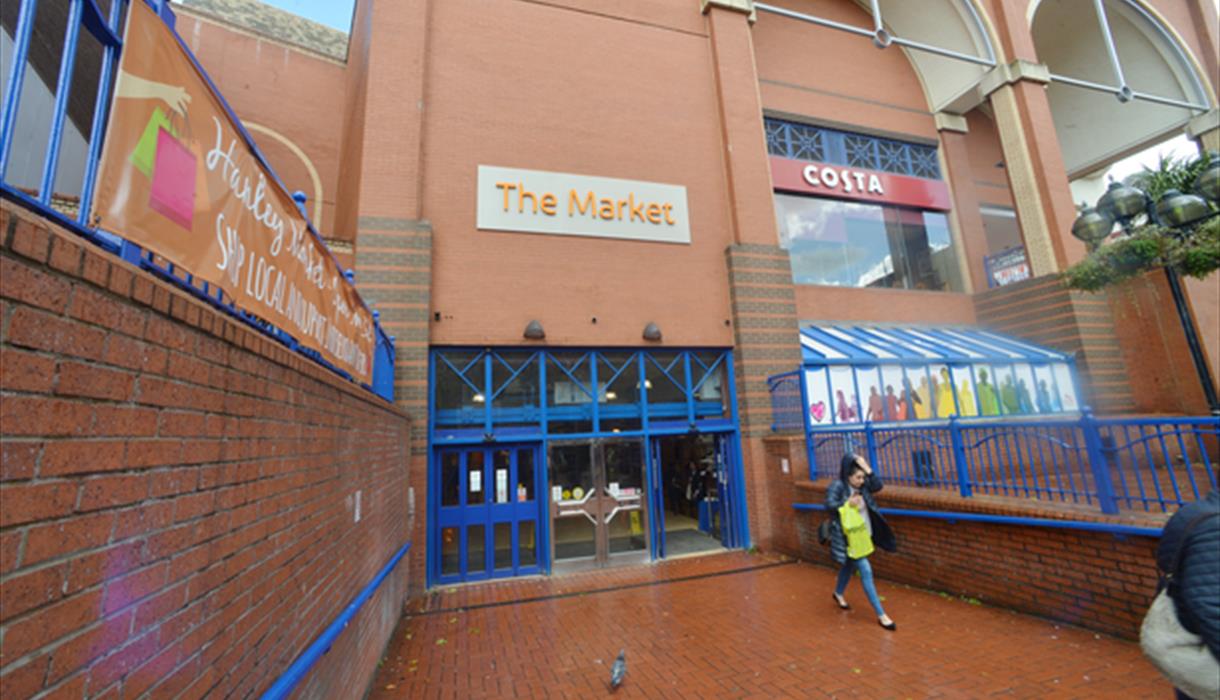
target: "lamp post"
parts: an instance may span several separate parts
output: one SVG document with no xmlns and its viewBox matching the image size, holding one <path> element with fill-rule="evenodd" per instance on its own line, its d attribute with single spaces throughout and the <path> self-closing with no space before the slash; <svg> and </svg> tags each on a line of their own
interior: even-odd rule
<svg viewBox="0 0 1220 700">
<path fill-rule="evenodd" d="M 1120 182 L 1112 182 L 1095 207 L 1090 208 L 1082 204 L 1080 214 L 1072 226 L 1072 234 L 1086 243 L 1091 251 L 1096 249 L 1118 223 L 1129 234 L 1141 213 L 1147 220 L 1168 227 L 1174 236 L 1185 238 L 1193 235 L 1196 228 L 1206 220 L 1220 213 L 1216 206 L 1220 201 L 1220 155 L 1209 154 L 1209 163 L 1196 179 L 1196 190 L 1199 194 L 1182 193 L 1175 189 L 1166 190 L 1156 202 L 1142 190 Z M 1168 264 L 1164 269 L 1174 303 L 1210 412 L 1220 416 L 1220 403 L 1195 325 L 1189 310 L 1178 271 Z"/>
</svg>

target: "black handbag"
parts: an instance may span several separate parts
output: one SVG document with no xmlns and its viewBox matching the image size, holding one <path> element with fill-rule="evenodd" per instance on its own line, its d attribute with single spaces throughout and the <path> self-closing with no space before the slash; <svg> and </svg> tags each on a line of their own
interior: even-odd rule
<svg viewBox="0 0 1220 700">
<path fill-rule="evenodd" d="M 831 536 L 831 519 L 825 519 L 818 527 L 817 532 L 818 544 L 825 545 L 829 544 Z"/>
</svg>

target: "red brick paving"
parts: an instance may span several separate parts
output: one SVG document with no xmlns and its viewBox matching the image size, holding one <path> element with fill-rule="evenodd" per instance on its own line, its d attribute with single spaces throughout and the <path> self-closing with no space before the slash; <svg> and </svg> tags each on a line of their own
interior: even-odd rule
<svg viewBox="0 0 1220 700">
<path fill-rule="evenodd" d="M 879 628 L 856 581 L 846 593 L 853 610 L 841 613 L 830 598 L 835 572 L 816 565 L 736 552 L 596 573 L 452 588 L 412 602 L 392 641 L 370 697 L 374 700 L 400 698 L 592 698 L 608 696 L 609 667 L 621 646 L 627 649 L 628 672 L 616 698 L 792 698 L 829 697 L 890 698 L 1170 698 L 1173 690 L 1142 657 L 1137 644 L 1039 619 L 879 581 L 887 610 L 900 626 L 894 634 Z"/>
</svg>

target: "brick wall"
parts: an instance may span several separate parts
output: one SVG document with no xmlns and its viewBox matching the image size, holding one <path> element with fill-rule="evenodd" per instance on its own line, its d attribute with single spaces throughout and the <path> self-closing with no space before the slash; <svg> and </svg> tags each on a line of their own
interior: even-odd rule
<svg viewBox="0 0 1220 700">
<path fill-rule="evenodd" d="M 73 697 L 159 696 L 250 695 L 265 689 L 370 580 L 406 540 L 408 420 L 399 410 L 179 291 L 4 202 L 0 223 L 0 697 L 24 698 L 48 689 Z M 406 567 L 399 565 L 308 678 L 314 695 L 364 688 L 393 629 L 406 588 Z M 358 491 L 362 519 L 353 523 Z"/>
<path fill-rule="evenodd" d="M 1155 591 L 1155 538 L 1116 535 L 1065 529 L 886 516 L 900 540 L 898 553 L 879 552 L 871 558 L 884 596 L 885 581 L 896 582 L 1016 610 L 1133 639 Z M 826 516 L 825 511 L 796 511 L 793 503 L 824 503 L 829 478 L 809 482 L 803 441 L 800 436 L 778 436 L 766 439 L 776 531 L 773 543 L 777 551 L 837 569 L 826 547 L 817 543 L 816 528 Z M 887 486 L 877 497 L 882 508 L 983 513 L 1019 517 L 1120 523 L 1159 528 L 1168 517 L 1163 515 L 1107 517 L 1094 508 L 1077 510 L 1015 499 L 978 497 L 965 500 L 950 492 Z M 789 458 L 791 475 L 781 474 L 779 459 Z"/>
<path fill-rule="evenodd" d="M 1136 411 L 1150 413 L 1176 413 L 1192 415 L 1208 415 L 1209 409 L 1197 370 L 1192 360 L 1184 331 L 1175 307 L 1165 273 L 1157 270 L 1115 286 L 1098 296 L 1109 303 L 1126 366 L 1130 368 L 1126 378 L 1131 387 Z M 1202 308 L 1206 311 L 1215 304 L 1220 289 L 1213 288 L 1220 276 L 1213 276 L 1210 295 L 1203 284 L 1194 287 L 1199 293 L 1187 296 L 1192 309 Z M 1208 342 L 1215 344 L 1214 327 L 1210 330 L 1196 318 L 1195 324 L 1206 355 Z"/>
</svg>

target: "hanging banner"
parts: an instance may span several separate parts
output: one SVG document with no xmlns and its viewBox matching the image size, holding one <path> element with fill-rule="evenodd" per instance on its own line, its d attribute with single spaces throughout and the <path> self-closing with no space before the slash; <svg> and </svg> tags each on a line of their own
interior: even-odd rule
<svg viewBox="0 0 1220 700">
<path fill-rule="evenodd" d="M 131 2 L 90 222 L 157 254 L 223 290 L 236 301 L 237 306 L 273 324 L 364 384 L 371 384 L 375 342 L 373 316 L 292 199 L 258 157 L 175 35 L 144 2 Z"/>
</svg>

